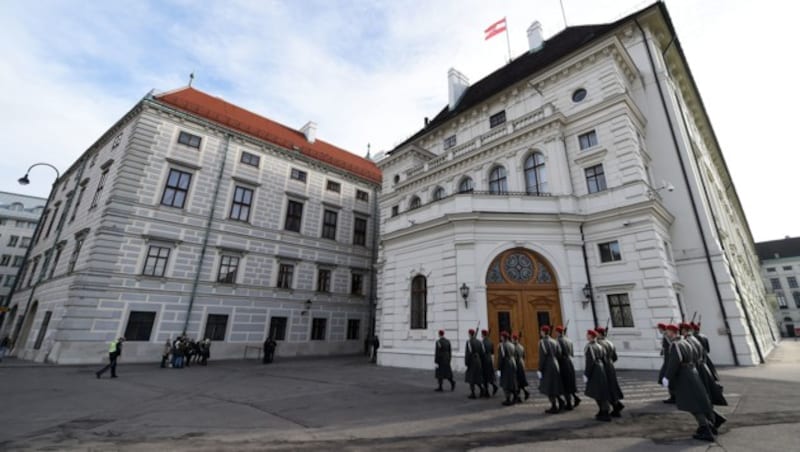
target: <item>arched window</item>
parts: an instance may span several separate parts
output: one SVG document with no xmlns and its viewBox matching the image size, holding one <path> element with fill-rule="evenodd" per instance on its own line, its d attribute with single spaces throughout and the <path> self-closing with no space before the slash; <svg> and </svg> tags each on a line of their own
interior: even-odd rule
<svg viewBox="0 0 800 452">
<path fill-rule="evenodd" d="M 436 201 L 443 199 L 445 196 L 445 191 L 443 187 L 439 186 L 434 189 L 432 197 L 433 200 Z"/>
<path fill-rule="evenodd" d="M 421 205 L 421 199 L 417 196 L 415 196 L 411 198 L 409 205 L 409 210 L 412 210 L 420 207 Z"/>
<path fill-rule="evenodd" d="M 526 192 L 529 194 L 539 195 L 547 192 L 547 183 L 544 158 L 542 154 L 537 152 L 530 155 L 528 157 L 525 161 L 524 168 L 526 187 Z"/>
<path fill-rule="evenodd" d="M 504 167 L 498 166 L 493 169 L 490 173 L 489 188 L 490 193 L 496 194 L 500 194 L 508 192 L 507 179 L 506 172 Z"/>
<path fill-rule="evenodd" d="M 427 312 L 427 284 L 426 279 L 423 275 L 418 275 L 412 280 L 411 291 L 411 316 L 410 329 L 427 329 L 427 320 L 426 316 Z"/>
<path fill-rule="evenodd" d="M 473 186 L 473 182 L 471 178 L 467 177 L 464 177 L 459 184 L 458 189 L 459 193 L 465 193 L 472 192 L 474 187 Z"/>
</svg>

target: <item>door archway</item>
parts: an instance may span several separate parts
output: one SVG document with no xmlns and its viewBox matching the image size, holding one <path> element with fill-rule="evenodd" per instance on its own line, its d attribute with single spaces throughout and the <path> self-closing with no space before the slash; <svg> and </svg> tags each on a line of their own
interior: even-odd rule
<svg viewBox="0 0 800 452">
<path fill-rule="evenodd" d="M 556 275 L 548 261 L 536 252 L 523 248 L 515 248 L 506 251 L 497 256 L 490 265 L 486 275 L 487 295 L 487 308 L 490 336 L 494 343 L 498 343 L 501 330 L 520 334 L 520 340 L 526 351 L 526 369 L 535 369 L 538 363 L 538 349 L 539 331 L 542 325 L 555 326 L 562 323 L 562 317 Z"/>
</svg>

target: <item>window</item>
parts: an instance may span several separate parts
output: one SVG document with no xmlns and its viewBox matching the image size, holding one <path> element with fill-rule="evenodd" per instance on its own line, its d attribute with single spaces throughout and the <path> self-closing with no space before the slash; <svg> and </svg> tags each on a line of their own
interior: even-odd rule
<svg viewBox="0 0 800 452">
<path fill-rule="evenodd" d="M 246 222 L 249 221 L 249 214 L 251 209 L 253 194 L 253 190 L 245 187 L 235 186 L 234 194 L 230 212 L 230 219 Z"/>
<path fill-rule="evenodd" d="M 178 143 L 183 144 L 187 146 L 199 149 L 201 142 L 201 137 L 191 134 L 187 132 L 181 131 L 178 138 Z"/>
<path fill-rule="evenodd" d="M 360 319 L 348 319 L 346 339 L 349 340 L 359 340 L 360 324 Z"/>
<path fill-rule="evenodd" d="M 45 252 L 44 259 L 40 274 L 37 280 L 37 283 L 45 279 L 47 270 L 49 269 L 50 262 L 52 258 L 52 254 L 53 250 L 51 248 Z"/>
<path fill-rule="evenodd" d="M 572 95 L 572 101 L 576 103 L 580 102 L 584 100 L 587 94 L 587 92 L 584 88 L 580 88 L 576 90 L 575 90 Z"/>
<path fill-rule="evenodd" d="M 779 307 L 779 308 L 784 309 L 788 309 L 788 307 L 784 294 L 781 292 L 775 292 L 776 296 Z"/>
<path fill-rule="evenodd" d="M 235 284 L 240 258 L 236 256 L 226 255 L 221 255 L 220 264 L 218 273 L 217 282 L 227 284 Z"/>
<path fill-rule="evenodd" d="M 773 290 L 778 290 L 782 289 L 781 283 L 779 278 L 771 278 L 770 280 L 771 286 Z"/>
<path fill-rule="evenodd" d="M 505 111 L 501 111 L 501 112 L 495 114 L 491 116 L 490 117 L 490 128 L 493 128 L 506 122 L 506 116 Z"/>
<path fill-rule="evenodd" d="M 205 330 L 204 337 L 213 341 L 224 341 L 228 319 L 228 315 L 216 314 L 208 314 Z"/>
<path fill-rule="evenodd" d="M 330 292 L 331 275 L 331 271 L 327 269 L 319 269 L 318 272 L 317 287 L 317 291 L 326 293 Z"/>
<path fill-rule="evenodd" d="M 784 266 L 783 265 L 782 270 L 786 271 L 790 271 L 792 270 L 792 266 Z"/>
<path fill-rule="evenodd" d="M 368 192 L 361 190 L 356 190 L 356 198 L 357 200 L 366 202 L 369 200 L 369 196 Z"/>
<path fill-rule="evenodd" d="M 83 184 L 80 189 L 79 193 L 76 199 L 74 209 L 69 221 L 70 221 L 70 223 L 74 221 L 78 212 L 83 197 L 86 190 L 86 184 Z"/>
<path fill-rule="evenodd" d="M 582 134 L 578 136 L 580 150 L 584 150 L 590 148 L 597 145 L 598 143 L 596 132 L 593 130 L 586 133 Z"/>
<path fill-rule="evenodd" d="M 8 245 L 9 247 L 13 247 L 17 246 L 18 240 L 19 242 L 19 237 L 14 235 L 11 235 L 9 238 Z"/>
<path fill-rule="evenodd" d="M 772 273 L 776 272 L 776 268 L 774 267 L 769 267 L 765 270 L 767 270 L 767 272 Z"/>
<path fill-rule="evenodd" d="M 673 257 L 670 249 L 669 244 L 667 241 L 663 241 L 663 244 L 666 256 L 668 260 L 668 261 L 672 262 L 673 261 Z"/>
<path fill-rule="evenodd" d="M 609 308 L 613 327 L 633 327 L 634 325 L 630 303 L 629 299 L 627 294 L 609 294 L 608 297 Z"/>
<path fill-rule="evenodd" d="M 113 141 L 111 149 L 113 150 L 119 146 L 122 140 L 123 134 L 123 132 L 120 132 L 115 138 Z"/>
<path fill-rule="evenodd" d="M 294 269 L 294 265 L 288 264 L 280 264 L 279 268 L 277 284 L 278 288 L 288 289 L 292 288 L 293 273 Z"/>
<path fill-rule="evenodd" d="M 49 237 L 49 236 L 56 221 L 58 216 L 58 214 L 60 207 L 60 202 L 55 205 L 55 206 L 51 220 L 45 235 L 45 238 Z"/>
<path fill-rule="evenodd" d="M 22 248 L 26 248 L 30 245 L 31 241 L 31 237 L 22 237 L 19 247 Z"/>
<path fill-rule="evenodd" d="M 300 232 L 302 219 L 303 204 L 300 202 L 289 200 L 287 206 L 287 211 L 285 225 L 285 230 L 297 232 Z"/>
<path fill-rule="evenodd" d="M 286 339 L 287 317 L 272 317 L 270 321 L 269 332 L 268 337 L 270 337 L 277 341 Z"/>
<path fill-rule="evenodd" d="M 12 267 L 21 267 L 21 266 L 24 261 L 24 256 L 14 256 L 14 261 L 13 259 Z"/>
<path fill-rule="evenodd" d="M 410 325 L 411 329 L 427 329 L 427 321 L 426 317 L 427 311 L 427 284 L 426 279 L 423 275 L 418 275 L 412 280 L 411 293 L 411 320 Z"/>
<path fill-rule="evenodd" d="M 473 182 L 471 178 L 467 177 L 463 179 L 460 181 L 458 188 L 459 193 L 465 193 L 472 192 L 473 190 Z"/>
<path fill-rule="evenodd" d="M 794 293 L 793 291 L 793 297 L 795 304 L 797 308 L 800 308 L 800 292 L 795 291 Z"/>
<path fill-rule="evenodd" d="M 152 276 L 163 277 L 165 274 L 167 264 L 170 253 L 170 248 L 161 246 L 151 245 L 148 250 L 146 259 L 142 274 L 148 276 Z"/>
<path fill-rule="evenodd" d="M 38 266 L 38 264 L 40 259 L 39 255 L 33 259 L 32 264 L 30 271 L 29 278 L 27 284 L 30 287 L 33 282 Z"/>
<path fill-rule="evenodd" d="M 798 288 L 798 283 L 796 277 L 792 276 L 788 276 L 790 277 L 787 277 L 787 280 L 789 288 L 795 289 Z"/>
<path fill-rule="evenodd" d="M 508 192 L 506 172 L 504 167 L 496 167 L 490 172 L 489 185 L 489 189 L 490 193 L 497 194 L 502 194 Z"/>
<path fill-rule="evenodd" d="M 46 311 L 34 345 L 34 350 L 39 350 L 42 344 L 52 315 L 52 311 Z"/>
<path fill-rule="evenodd" d="M 92 201 L 90 205 L 90 209 L 97 207 L 101 194 L 103 190 L 106 179 L 108 174 L 108 170 L 107 169 L 102 172 Z"/>
<path fill-rule="evenodd" d="M 192 175 L 189 173 L 175 169 L 170 169 L 166 185 L 162 197 L 161 204 L 172 207 L 183 208 L 188 192 Z"/>
<path fill-rule="evenodd" d="M 16 276 L 14 275 L 6 275 L 5 281 L 4 284 L 5 287 L 12 287 L 14 284 Z"/>
<path fill-rule="evenodd" d="M 326 185 L 326 189 L 333 192 L 340 193 L 341 191 L 341 184 L 337 182 L 328 180 Z"/>
<path fill-rule="evenodd" d="M 39 220 L 42 226 L 38 232 L 36 236 L 35 243 L 38 243 L 41 238 L 44 231 L 44 228 L 47 223 L 47 220 L 50 212 L 49 209 L 45 210 L 40 220 Z"/>
<path fill-rule="evenodd" d="M 351 295 L 363 295 L 363 275 L 360 273 L 351 273 Z"/>
<path fill-rule="evenodd" d="M 11 261 L 12 256 L 10 255 L 2 255 L 2 257 L 0 261 L 0 266 L 8 266 Z"/>
<path fill-rule="evenodd" d="M 260 156 L 247 152 L 243 151 L 241 155 L 240 162 L 244 164 L 252 166 L 258 168 L 260 164 Z"/>
<path fill-rule="evenodd" d="M 336 230 L 337 226 L 338 214 L 336 211 L 328 210 L 324 210 L 323 218 L 322 237 L 327 239 L 336 240 Z"/>
<path fill-rule="evenodd" d="M 127 341 L 149 341 L 155 319 L 156 312 L 135 311 L 131 311 L 129 317 L 124 336 Z"/>
<path fill-rule="evenodd" d="M 398 184 L 400 181 L 400 175 L 398 174 L 399 175 L 395 175 L 393 179 L 395 184 Z"/>
<path fill-rule="evenodd" d="M 432 198 L 434 201 L 438 201 L 444 198 L 445 196 L 445 192 L 444 188 L 439 186 L 435 188 L 433 193 Z"/>
<path fill-rule="evenodd" d="M 354 222 L 354 226 L 353 245 L 359 245 L 364 246 L 366 245 L 367 225 L 367 219 L 355 217 Z"/>
<path fill-rule="evenodd" d="M 547 182 L 544 158 L 542 154 L 537 152 L 528 156 L 524 163 L 524 171 L 526 187 L 526 193 L 538 195 L 543 194 L 547 192 Z"/>
<path fill-rule="evenodd" d="M 409 205 L 409 210 L 417 209 L 417 208 L 421 207 L 421 199 L 417 196 L 415 196 L 411 198 Z"/>
<path fill-rule="evenodd" d="M 312 321 L 311 340 L 325 340 L 326 327 L 327 319 L 321 318 L 314 318 Z"/>
<path fill-rule="evenodd" d="M 68 264 L 68 275 L 74 271 L 79 255 L 80 251 L 85 239 L 85 235 L 76 235 L 76 240 L 73 251 Z"/>
<path fill-rule="evenodd" d="M 307 179 L 307 172 L 294 168 L 292 168 L 291 171 L 290 178 L 305 183 Z"/>
<path fill-rule="evenodd" d="M 456 144 L 456 135 L 452 135 L 444 139 L 443 146 L 445 150 L 449 149 L 455 146 Z"/>
<path fill-rule="evenodd" d="M 51 278 L 55 272 L 56 268 L 61 256 L 63 249 L 65 245 L 65 242 L 57 246 L 56 251 L 55 257 L 53 261 L 51 273 Z"/>
<path fill-rule="evenodd" d="M 392 217 L 396 217 L 399 213 L 399 206 L 396 205 L 392 207 L 391 214 Z"/>
<path fill-rule="evenodd" d="M 606 183 L 604 174 L 602 164 L 600 164 L 585 169 L 585 173 L 586 177 L 588 192 L 591 193 L 595 193 L 606 190 Z"/>
<path fill-rule="evenodd" d="M 621 257 L 620 249 L 618 241 L 611 241 L 613 242 L 601 243 L 599 245 L 600 255 L 602 263 L 620 261 Z"/>
</svg>

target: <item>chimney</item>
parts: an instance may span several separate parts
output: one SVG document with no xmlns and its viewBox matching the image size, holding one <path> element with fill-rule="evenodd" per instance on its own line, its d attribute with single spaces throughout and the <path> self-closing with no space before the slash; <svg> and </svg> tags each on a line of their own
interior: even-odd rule
<svg viewBox="0 0 800 452">
<path fill-rule="evenodd" d="M 313 144 L 315 142 L 316 138 L 317 124 L 312 121 L 308 121 L 300 130 L 305 136 L 308 142 Z"/>
<path fill-rule="evenodd" d="M 454 110 L 461 97 L 469 86 L 469 82 L 467 78 L 464 74 L 453 68 L 450 68 L 448 72 L 449 110 Z"/>
<path fill-rule="evenodd" d="M 544 41 L 542 31 L 542 26 L 539 21 L 534 21 L 532 25 L 528 28 L 527 32 L 529 44 L 529 51 L 532 53 L 538 51 L 543 45 Z"/>
</svg>

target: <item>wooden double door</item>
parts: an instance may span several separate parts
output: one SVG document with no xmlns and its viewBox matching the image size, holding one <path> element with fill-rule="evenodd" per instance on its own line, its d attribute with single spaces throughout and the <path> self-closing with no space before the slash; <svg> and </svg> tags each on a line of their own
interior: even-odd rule
<svg viewBox="0 0 800 452">
<path fill-rule="evenodd" d="M 505 252 L 496 258 L 491 266 L 487 275 L 487 311 L 490 336 L 495 344 L 499 343 L 500 331 L 518 334 L 526 352 L 526 369 L 536 369 L 538 364 L 538 345 L 540 328 L 546 324 L 552 328 L 563 323 L 561 309 L 555 277 L 548 263 L 537 254 L 526 249 L 517 248 Z"/>
</svg>

